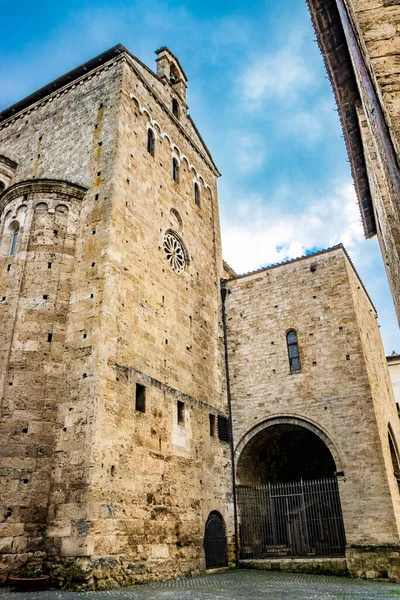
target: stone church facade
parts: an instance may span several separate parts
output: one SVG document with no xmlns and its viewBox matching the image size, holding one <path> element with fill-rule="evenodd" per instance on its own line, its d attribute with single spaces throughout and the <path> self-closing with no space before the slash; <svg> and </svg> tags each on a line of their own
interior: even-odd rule
<svg viewBox="0 0 400 600">
<path fill-rule="evenodd" d="M 1 582 L 22 565 L 45 567 L 57 583 L 98 589 L 197 572 L 214 565 L 207 553 L 207 527 L 216 521 L 223 540 L 224 563 L 233 563 L 238 545 L 234 476 L 239 484 L 262 485 L 261 468 L 268 470 L 268 443 L 278 444 L 289 434 L 312 453 L 322 443 L 328 460 L 303 473 L 304 478 L 330 475 L 338 480 L 350 573 L 395 578 L 400 575 L 398 460 L 399 426 L 373 306 L 342 246 L 240 278 L 222 261 L 217 194 L 218 169 L 187 110 L 186 91 L 187 78 L 177 58 L 166 47 L 157 51 L 157 74 L 119 45 L 81 66 L 0 113 L 0 372 L 2 391 L 0 428 L 1 522 L 0 526 Z M 271 479 L 290 481 L 290 476 L 274 466 Z M 291 458 L 284 449 L 282 464 Z"/>
</svg>

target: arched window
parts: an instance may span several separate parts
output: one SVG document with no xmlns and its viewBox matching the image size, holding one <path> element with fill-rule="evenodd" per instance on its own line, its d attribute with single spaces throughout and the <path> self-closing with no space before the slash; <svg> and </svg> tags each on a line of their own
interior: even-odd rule
<svg viewBox="0 0 400 600">
<path fill-rule="evenodd" d="M 388 434 L 388 438 L 391 457 L 394 474 L 395 478 L 396 478 L 399 491 L 400 493 L 400 469 L 398 456 L 393 438 L 390 430 L 389 428 Z"/>
<path fill-rule="evenodd" d="M 196 181 L 194 184 L 194 196 L 195 204 L 200 207 L 200 188 L 198 183 Z"/>
<path fill-rule="evenodd" d="M 12 232 L 12 236 L 9 255 L 12 256 L 15 254 L 19 233 L 19 224 L 20 223 L 16 222 L 11 224 L 10 228 Z"/>
<path fill-rule="evenodd" d="M 155 141 L 154 132 L 150 129 L 148 129 L 147 144 L 147 150 L 151 156 L 154 156 Z"/>
<path fill-rule="evenodd" d="M 286 339 L 287 341 L 288 354 L 290 367 L 290 371 L 293 372 L 300 371 L 301 369 L 299 350 L 298 345 L 297 336 L 296 331 L 292 330 L 287 333 Z"/>
<path fill-rule="evenodd" d="M 173 158 L 172 169 L 172 174 L 173 180 L 177 183 L 179 183 L 179 164 L 177 159 L 175 158 Z"/>
<path fill-rule="evenodd" d="M 179 118 L 179 108 L 178 101 L 174 98 L 172 101 L 172 109 L 173 115 L 177 118 Z"/>
</svg>

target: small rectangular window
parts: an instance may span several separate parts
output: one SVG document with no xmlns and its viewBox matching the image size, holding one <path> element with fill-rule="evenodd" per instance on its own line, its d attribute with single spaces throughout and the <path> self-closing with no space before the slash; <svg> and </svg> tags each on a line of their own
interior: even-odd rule
<svg viewBox="0 0 400 600">
<path fill-rule="evenodd" d="M 218 436 L 219 440 L 225 442 L 229 442 L 230 440 L 230 423 L 228 418 L 220 415 L 218 415 Z"/>
<path fill-rule="evenodd" d="M 137 382 L 136 386 L 135 411 L 144 413 L 145 411 L 145 395 L 146 387 L 138 383 Z"/>
<path fill-rule="evenodd" d="M 215 437 L 216 433 L 216 419 L 215 415 L 211 414 L 209 416 L 209 423 L 210 435 L 211 437 Z"/>
<path fill-rule="evenodd" d="M 292 330 L 287 333 L 286 337 L 289 360 L 290 370 L 292 372 L 300 371 L 301 369 L 300 357 L 297 337 L 297 333 L 293 330 Z"/>
<path fill-rule="evenodd" d="M 184 402 L 180 401 L 177 401 L 177 422 L 179 425 L 183 425 L 185 421 L 185 406 Z"/>
</svg>

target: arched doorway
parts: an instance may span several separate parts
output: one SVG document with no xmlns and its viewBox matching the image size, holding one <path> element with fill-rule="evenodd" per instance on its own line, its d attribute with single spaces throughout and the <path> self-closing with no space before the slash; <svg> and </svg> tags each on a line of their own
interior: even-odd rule
<svg viewBox="0 0 400 600">
<path fill-rule="evenodd" d="M 222 516 L 216 511 L 212 511 L 208 517 L 205 528 L 204 542 L 204 546 L 206 565 L 207 569 L 224 567 L 228 565 L 227 554 L 227 542 L 225 524 Z"/>
<path fill-rule="evenodd" d="M 345 548 L 345 537 L 336 472 L 336 464 L 328 445 L 332 446 L 323 432 L 307 422 L 292 418 L 277 418 L 256 427 L 238 447 L 237 474 L 238 485 L 237 490 L 241 554 L 241 558 L 256 558 L 306 556 L 343 556 Z"/>
<path fill-rule="evenodd" d="M 237 464 L 237 478 L 239 483 L 250 485 L 270 483 L 277 483 L 334 477 L 336 470 L 336 465 L 332 455 L 325 442 L 313 431 L 298 419 L 287 419 L 286 423 L 283 419 L 274 419 L 251 437 L 241 452 Z"/>
</svg>

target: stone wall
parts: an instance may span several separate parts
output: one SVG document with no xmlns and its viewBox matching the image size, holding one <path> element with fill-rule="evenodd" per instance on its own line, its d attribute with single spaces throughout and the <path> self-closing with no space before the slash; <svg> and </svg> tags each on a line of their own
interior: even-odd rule
<svg viewBox="0 0 400 600">
<path fill-rule="evenodd" d="M 400 66 L 399 56 L 400 52 L 400 5 L 390 0 L 348 0 L 347 5 L 352 26 L 355 30 L 368 75 L 376 94 L 376 100 L 372 97 L 365 79 L 352 53 L 353 65 L 362 103 L 358 108 L 362 121 L 361 128 L 368 175 L 374 208 L 378 237 L 398 317 L 400 321 L 400 196 L 400 177 L 398 163 L 400 159 L 400 86 L 399 82 Z M 397 173 L 397 185 L 394 179 L 384 147 L 385 143 L 379 121 L 378 110 L 382 110 L 384 121 L 384 127 L 387 131 L 387 143 L 393 150 L 393 168 Z"/>
<path fill-rule="evenodd" d="M 4 430 L 1 464 L 7 494 L 2 496 L 3 539 L 16 538 L 5 546 L 4 574 L 30 558 L 32 552 L 45 550 L 52 554 L 60 554 L 62 537 L 77 535 L 82 517 L 86 512 L 85 498 L 92 463 L 91 430 L 95 408 L 96 357 L 99 337 L 99 312 L 102 304 L 103 272 L 101 251 L 105 243 L 107 209 L 115 144 L 115 108 L 117 101 L 117 70 L 102 68 L 1 124 L 0 153 L 15 163 L 15 172 L 2 196 L 2 248 L 1 293 L 6 298 L 1 307 L 4 339 L 1 372 L 3 385 L 1 426 Z M 14 255 L 10 256 L 9 218 L 20 220 L 20 234 Z"/>
<path fill-rule="evenodd" d="M 392 469 L 387 460 L 387 431 L 383 432 L 385 415 L 396 409 L 387 384 L 387 370 L 382 365 L 382 347 L 373 307 L 341 246 L 328 251 L 227 281 L 230 292 L 227 297 L 229 355 L 236 455 L 237 461 L 249 441 L 269 422 L 303 423 L 304 427 L 316 433 L 328 446 L 340 472 L 339 484 L 347 543 L 398 543 L 399 537 L 395 518 L 399 502 Z M 291 329 L 297 332 L 300 351 L 301 371 L 290 373 L 286 342 L 286 332 Z M 368 337 L 369 345 L 367 350 L 364 336 Z M 360 337 L 360 328 L 366 332 Z M 397 436 L 398 427 L 393 423 Z"/>
<path fill-rule="evenodd" d="M 170 112 L 175 91 L 125 51 L 107 64 L 93 70 L 0 124 L 0 154 L 8 188 L 0 198 L 2 225 L 1 318 L 5 328 L 1 372 L 3 387 L 1 424 L 4 430 L 1 472 L 7 491 L 2 504 L 2 579 L 19 564 L 45 562 L 58 582 L 77 587 L 106 587 L 170 576 L 205 569 L 203 538 L 208 513 L 218 510 L 226 520 L 228 539 L 231 535 L 231 474 L 228 444 L 219 440 L 215 422 L 228 411 L 222 389 L 221 336 L 219 282 L 222 271 L 216 180 L 219 174 L 181 101 L 179 120 Z M 175 274 L 165 256 L 164 234 L 171 231 L 185 248 L 184 273 Z M 16 254 L 9 258 L 13 222 L 22 219 Z M 154 156 L 147 151 L 148 127 L 155 132 Z M 172 180 L 172 158 L 179 162 L 179 183 Z M 194 200 L 194 183 L 200 187 L 200 203 Z"/>
</svg>

